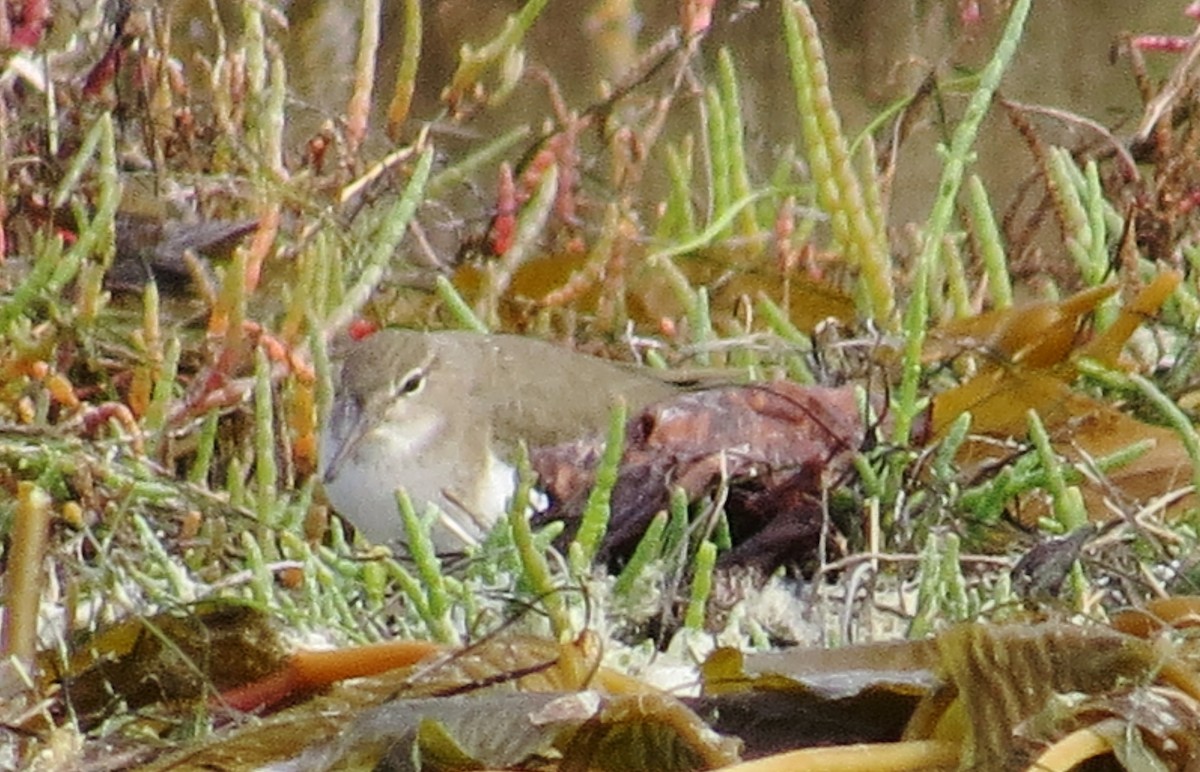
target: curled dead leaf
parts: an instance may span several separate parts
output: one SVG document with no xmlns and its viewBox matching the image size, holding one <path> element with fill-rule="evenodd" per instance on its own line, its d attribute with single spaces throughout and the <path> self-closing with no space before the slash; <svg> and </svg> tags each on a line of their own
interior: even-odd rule
<svg viewBox="0 0 1200 772">
<path fill-rule="evenodd" d="M 666 507 L 672 487 L 679 487 L 691 502 L 715 493 L 722 484 L 730 487 L 726 510 L 735 546 L 721 558 L 723 565 L 749 565 L 767 574 L 784 563 L 801 561 L 814 552 L 823 523 L 821 504 L 823 491 L 848 471 L 852 455 L 862 444 L 865 432 L 853 388 L 804 387 L 788 381 L 685 393 L 651 405 L 627 422 L 625 449 L 612 497 L 610 524 L 598 558 L 618 562 L 628 557 L 656 513 Z M 598 438 L 533 450 L 532 463 L 553 504 L 536 518 L 538 524 L 558 519 L 567 522 L 564 543 L 573 536 L 602 451 Z"/>
<path fill-rule="evenodd" d="M 1182 278 L 1175 272 L 1163 272 L 1124 306 L 1113 325 L 1087 343 L 1080 332 L 1086 315 L 1116 290 L 1112 284 L 1090 289 L 1057 303 L 1045 302 L 1018 309 L 1009 309 L 950 324 L 933 334 L 925 355 L 929 360 L 970 351 L 986 353 L 978 362 L 978 375 L 933 397 L 930 431 L 940 439 L 961 414 L 970 411 L 972 435 L 962 445 L 956 460 L 969 478 L 984 475 L 1014 453 L 1012 448 L 996 442 L 1026 438 L 1030 411 L 1036 411 L 1049 434 L 1054 450 L 1086 475 L 1080 487 L 1089 516 L 1098 521 L 1110 519 L 1118 512 L 1159 500 L 1168 510 L 1181 511 L 1195 504 L 1195 494 L 1184 490 L 1192 478 L 1192 462 L 1180 437 L 1174 430 L 1141 422 L 1110 403 L 1074 390 L 1069 382 L 1077 375 L 1072 361 L 1085 356 L 1110 367 L 1117 366 L 1118 355 L 1132 332 L 1164 302 Z M 1150 449 L 1104 476 L 1096 475 L 1095 462 L 1141 442 Z M 1028 497 L 1021 503 L 1020 520 L 1029 525 L 1048 512 L 1045 497 Z"/>
</svg>

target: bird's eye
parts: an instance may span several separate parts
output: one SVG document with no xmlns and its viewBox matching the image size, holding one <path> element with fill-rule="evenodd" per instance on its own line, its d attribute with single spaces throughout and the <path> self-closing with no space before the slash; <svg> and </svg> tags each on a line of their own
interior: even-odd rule
<svg viewBox="0 0 1200 772">
<path fill-rule="evenodd" d="M 410 372 L 404 378 L 397 382 L 394 393 L 398 396 L 412 394 L 418 392 L 424 384 L 425 374 L 423 370 L 419 369 Z"/>
</svg>

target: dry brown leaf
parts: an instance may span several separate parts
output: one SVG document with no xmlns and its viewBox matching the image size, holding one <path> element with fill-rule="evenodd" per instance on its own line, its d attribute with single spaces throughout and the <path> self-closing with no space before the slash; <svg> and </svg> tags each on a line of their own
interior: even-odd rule
<svg viewBox="0 0 1200 772">
<path fill-rule="evenodd" d="M 655 404 L 628 420 L 626 445 L 612 499 L 610 525 L 598 559 L 608 560 L 629 555 L 655 514 L 666 507 L 671 486 L 682 488 L 691 502 L 713 493 L 723 481 L 731 486 L 726 511 L 736 546 L 721 558 L 726 565 L 751 565 L 768 574 L 784 562 L 800 560 L 814 551 L 822 525 L 821 492 L 847 471 L 850 459 L 863 441 L 864 429 L 852 388 L 803 387 L 789 382 L 714 389 L 682 394 Z M 568 524 L 563 541 L 570 540 L 592 481 L 602 447 L 599 439 L 533 450 L 532 459 L 541 484 L 551 497 L 552 507 L 537 517 L 538 524 L 559 518 Z"/>
<path fill-rule="evenodd" d="M 946 750 L 957 747 L 958 769 L 1016 769 L 1080 727 L 1101 727 L 1112 717 L 1121 717 L 1144 748 L 1162 762 L 1177 763 L 1195 744 L 1197 678 L 1171 647 L 1106 628 L 1049 622 L 1034 624 L 959 624 L 928 640 L 751 654 L 721 648 L 704 664 L 705 694 L 713 707 L 734 709 L 755 696 L 766 709 L 740 726 L 748 757 L 810 745 L 814 732 L 841 732 L 841 742 L 874 742 L 872 752 L 851 760 L 832 749 L 782 755 L 777 766 L 769 758 L 746 769 L 786 769 L 788 762 L 815 769 L 838 761 L 838 769 L 871 770 L 900 754 L 915 754 L 924 761 L 905 770 L 946 764 Z M 786 717 L 771 727 L 776 702 L 790 705 L 793 743 L 787 745 Z M 883 710 L 902 711 L 903 732 L 893 729 L 897 716 Z M 862 726 L 837 725 L 838 718 L 858 720 Z"/>
<path fill-rule="evenodd" d="M 1124 307 L 1115 322 L 1104 333 L 1076 349 L 1082 317 L 1116 289 L 1110 285 L 1085 291 L 1058 303 L 1041 303 L 1022 309 L 1001 311 L 946 326 L 925 353 L 930 359 L 981 346 L 994 355 L 982 361 L 980 374 L 934 397 L 930 422 L 932 435 L 939 439 L 963 412 L 972 413 L 971 436 L 963 445 L 956 460 L 969 476 L 1004 461 L 1014 450 L 993 440 L 1022 440 L 1028 435 L 1028 411 L 1036 411 L 1050 436 L 1055 450 L 1077 467 L 1091 471 L 1095 461 L 1147 440 L 1151 449 L 1098 480 L 1093 474 L 1080 485 L 1089 515 L 1095 520 L 1108 520 L 1120 510 L 1146 504 L 1189 484 L 1192 463 L 1180 438 L 1173 430 L 1139 421 L 1110 404 L 1073 390 L 1069 383 L 1075 372 L 1068 362 L 1075 356 L 1087 356 L 1113 367 L 1129 335 L 1166 300 L 1181 278 L 1174 272 L 1164 272 Z M 1031 498 L 1023 503 L 1020 519 L 1031 524 L 1048 511 L 1044 499 Z M 1172 510 L 1193 506 L 1195 494 L 1163 499 Z"/>
<path fill-rule="evenodd" d="M 62 701 L 86 728 L 115 714 L 152 705 L 165 705 L 174 710 L 192 711 L 223 690 L 263 677 L 283 667 L 286 650 L 275 629 L 264 614 L 250 606 L 233 600 L 206 601 L 185 610 L 129 619 L 90 635 L 81 636 L 71 644 L 69 661 L 59 664 L 56 652 L 46 652 L 38 658 L 44 680 L 60 684 Z"/>
<path fill-rule="evenodd" d="M 1041 301 L 1022 306 L 987 312 L 974 317 L 949 322 L 931 331 L 922 356 L 927 363 L 968 353 L 979 353 L 991 359 L 1036 368 L 1053 366 L 1065 360 L 1078 343 L 1084 319 L 1104 300 L 1116 292 L 1118 286 L 1111 284 L 1087 289 L 1062 301 Z"/>
</svg>

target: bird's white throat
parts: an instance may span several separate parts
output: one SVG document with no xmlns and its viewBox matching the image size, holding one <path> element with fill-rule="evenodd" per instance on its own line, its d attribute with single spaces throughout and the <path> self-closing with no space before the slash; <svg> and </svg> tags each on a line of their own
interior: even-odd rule
<svg viewBox="0 0 1200 772">
<path fill-rule="evenodd" d="M 337 418 L 354 412 L 336 409 L 321 436 L 321 472 L 327 497 L 337 511 L 350 514 L 353 524 L 370 540 L 381 544 L 407 538 L 396 498 L 399 480 L 420 516 L 425 517 L 430 503 L 440 510 L 430 529 L 435 548 L 442 553 L 459 552 L 479 542 L 506 510 L 516 488 L 516 468 L 478 444 L 481 467 L 465 481 L 446 445 L 444 418 L 407 409 L 402 416 L 392 416 L 370 428 L 349 426 Z"/>
</svg>

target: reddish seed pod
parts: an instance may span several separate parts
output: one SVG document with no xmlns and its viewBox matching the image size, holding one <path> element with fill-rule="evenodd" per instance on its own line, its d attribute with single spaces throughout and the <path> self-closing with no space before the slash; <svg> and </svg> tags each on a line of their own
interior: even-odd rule
<svg viewBox="0 0 1200 772">
<path fill-rule="evenodd" d="M 348 333 L 352 340 L 359 341 L 365 339 L 378 330 L 378 326 L 371 322 L 363 319 L 356 319 L 348 325 Z"/>
<path fill-rule="evenodd" d="M 496 213 L 492 221 L 488 237 L 488 244 L 492 254 L 498 257 L 506 254 L 512 246 L 515 238 L 518 205 L 517 194 L 511 166 L 506 162 L 501 164 L 497 192 Z"/>
<path fill-rule="evenodd" d="M 1131 46 L 1137 50 L 1165 53 L 1180 53 L 1187 50 L 1191 43 L 1190 37 L 1167 35 L 1139 35 L 1132 38 Z"/>
</svg>

